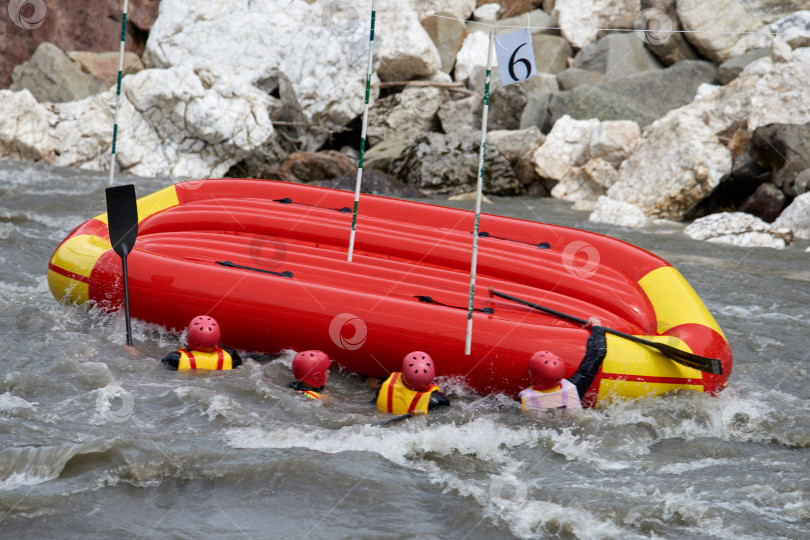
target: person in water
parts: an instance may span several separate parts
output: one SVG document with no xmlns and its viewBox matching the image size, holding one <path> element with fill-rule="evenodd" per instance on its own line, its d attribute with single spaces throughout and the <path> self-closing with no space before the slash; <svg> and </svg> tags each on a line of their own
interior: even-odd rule
<svg viewBox="0 0 810 540">
<path fill-rule="evenodd" d="M 530 358 L 529 367 L 530 386 L 519 393 L 522 410 L 567 409 L 582 409 L 581 401 L 584 397 L 602 363 L 607 351 L 605 331 L 598 319 L 592 317 L 584 327 L 592 329 L 586 345 L 585 355 L 576 372 L 569 379 L 564 379 L 565 364 L 557 355 L 549 351 L 538 351 Z"/>
<path fill-rule="evenodd" d="M 173 370 L 192 370 L 196 369 L 219 370 L 230 370 L 242 365 L 242 359 L 234 349 L 220 347 L 221 334 L 219 325 L 214 318 L 206 315 L 194 317 L 189 324 L 187 336 L 187 346 L 182 348 L 163 357 L 161 361 Z"/>
<path fill-rule="evenodd" d="M 322 391 L 329 377 L 329 371 L 331 362 L 326 353 L 318 350 L 309 350 L 298 353 L 294 358 L 292 364 L 292 370 L 296 380 L 289 383 L 288 386 L 310 398 L 315 399 L 322 399 Z"/>
<path fill-rule="evenodd" d="M 376 399 L 377 408 L 381 411 L 400 415 L 411 414 L 425 414 L 438 408 L 450 405 L 450 401 L 433 382 L 435 375 L 435 368 L 433 360 L 427 353 L 420 351 L 415 351 L 406 355 L 403 360 L 400 372 L 393 372 L 380 386 Z"/>
</svg>

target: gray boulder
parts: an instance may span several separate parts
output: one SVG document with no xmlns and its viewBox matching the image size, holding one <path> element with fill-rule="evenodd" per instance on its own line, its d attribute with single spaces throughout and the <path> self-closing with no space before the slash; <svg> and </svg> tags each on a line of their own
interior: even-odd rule
<svg viewBox="0 0 810 540">
<path fill-rule="evenodd" d="M 711 63 L 704 61 L 683 61 L 663 70 L 641 73 L 619 80 L 604 82 L 596 86 L 581 85 L 568 92 L 560 92 L 552 96 L 549 103 L 549 111 L 553 122 L 566 115 L 579 119 L 596 118 L 600 120 L 632 120 L 644 127 L 672 110 L 692 102 L 700 84 L 714 82 L 717 70 Z"/>
<path fill-rule="evenodd" d="M 601 83 L 604 79 L 604 75 L 594 71 L 590 71 L 579 68 L 572 67 L 558 74 L 557 79 L 560 89 L 564 91 L 572 90 L 579 86 L 585 85 L 592 86 Z"/>
<path fill-rule="evenodd" d="M 402 154 L 392 161 L 387 172 L 404 182 L 415 186 L 422 191 L 434 194 L 459 194 L 475 190 L 478 176 L 481 135 L 477 130 L 450 134 L 429 133 L 417 139 L 404 150 Z M 487 144 L 486 149 L 483 178 L 484 192 L 494 195 L 520 195 L 526 191 L 516 177 L 508 161 L 500 152 L 494 144 Z"/>
<path fill-rule="evenodd" d="M 745 67 L 754 61 L 764 57 L 768 56 L 770 52 L 770 48 L 760 48 L 751 51 L 741 56 L 728 60 L 720 65 L 718 71 L 718 82 L 723 85 L 727 84 L 739 76 Z"/>
<path fill-rule="evenodd" d="M 523 115 L 531 96 L 538 96 L 557 90 L 557 83 L 553 75 L 546 73 L 539 73 L 536 77 L 506 86 L 500 86 L 491 92 L 489 109 L 488 130 L 510 130 L 521 129 Z M 480 98 L 477 103 L 479 111 L 483 108 Z M 539 125 L 535 123 L 530 125 Z"/>
<path fill-rule="evenodd" d="M 700 55 L 685 38 L 676 11 L 676 0 L 642 0 L 641 4 L 642 10 L 635 20 L 636 35 L 643 41 L 648 49 L 664 64 L 668 66 L 683 60 L 694 59 L 699 59 Z"/>
<path fill-rule="evenodd" d="M 57 46 L 47 42 L 42 42 L 37 48 L 31 59 L 14 68 L 12 75 L 12 83 L 9 88 L 15 91 L 26 89 L 40 102 L 52 102 L 61 103 L 79 100 L 99 93 L 109 88 L 110 84 L 98 79 L 83 71 L 79 65 L 75 63 Z"/>
<path fill-rule="evenodd" d="M 572 48 L 564 38 L 558 36 L 543 34 L 537 34 L 532 37 L 532 46 L 534 54 L 537 71 L 541 73 L 549 73 L 556 74 L 561 72 L 568 68 L 568 59 L 573 56 Z"/>
<path fill-rule="evenodd" d="M 454 18 L 451 14 L 444 12 L 440 12 L 437 17 L 429 17 L 422 20 L 421 23 L 435 45 L 439 53 L 442 72 L 447 73 L 451 72 L 455 63 L 456 57 L 467 35 L 467 31 L 464 23 Z"/>
<path fill-rule="evenodd" d="M 758 127 L 754 132 L 751 140 L 752 152 L 758 162 L 771 170 L 771 181 L 789 196 L 794 196 L 806 192 L 810 178 L 810 125 L 786 124 L 779 123 Z"/>
<path fill-rule="evenodd" d="M 367 141 L 369 146 L 373 146 L 395 132 L 399 137 L 412 141 L 420 135 L 440 128 L 436 114 L 440 106 L 450 96 L 448 91 L 434 87 L 418 86 L 413 83 L 404 88 L 402 92 L 376 101 L 369 109 Z"/>
<path fill-rule="evenodd" d="M 664 67 L 653 54 L 644 46 L 644 42 L 632 33 L 614 33 L 606 36 L 580 50 L 573 62 L 573 67 L 604 74 L 607 81 L 617 80 L 645 71 L 659 70 Z"/>
</svg>

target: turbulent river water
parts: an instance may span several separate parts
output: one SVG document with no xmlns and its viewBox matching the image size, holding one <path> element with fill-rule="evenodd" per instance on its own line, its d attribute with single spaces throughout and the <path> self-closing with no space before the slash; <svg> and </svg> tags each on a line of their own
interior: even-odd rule
<svg viewBox="0 0 810 540">
<path fill-rule="evenodd" d="M 683 225 L 662 223 L 639 231 L 588 223 L 586 213 L 570 211 L 570 203 L 545 199 L 498 199 L 483 211 L 587 229 L 621 238 L 663 256 L 681 271 L 703 299 L 728 337 L 736 360 L 728 388 L 717 397 L 689 392 L 611 404 L 603 408 L 546 420 L 526 418 L 506 396 L 478 396 L 453 381 L 441 385 L 454 403 L 448 412 L 386 426 L 369 401 L 372 396 L 358 375 L 333 370 L 326 401 L 305 400 L 288 389 L 292 351 L 283 352 L 272 362 L 249 361 L 235 372 L 186 374 L 164 370 L 158 358 L 180 346 L 180 336 L 137 320 L 133 324 L 134 339 L 142 355 L 134 359 L 123 351 L 124 319 L 56 303 L 47 288 L 46 267 L 54 248 L 77 224 L 104 211 L 105 174 L 0 161 L 0 484 L 0 537 L 9 538 L 244 538 L 757 538 L 808 538 L 810 534 L 810 346 L 810 254 L 804 241 L 784 250 L 734 248 L 692 241 L 682 233 Z M 120 178 L 118 182 L 134 181 L 140 197 L 167 185 L 166 179 Z"/>
</svg>

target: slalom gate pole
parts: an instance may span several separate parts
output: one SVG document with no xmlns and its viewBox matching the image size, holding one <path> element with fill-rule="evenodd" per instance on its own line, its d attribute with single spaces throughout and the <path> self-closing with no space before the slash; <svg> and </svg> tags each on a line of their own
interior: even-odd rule
<svg viewBox="0 0 810 540">
<path fill-rule="evenodd" d="M 366 136 L 368 120 L 370 89 L 371 79 L 373 68 L 374 31 L 375 27 L 376 7 L 376 0 L 372 0 L 371 10 L 369 48 L 365 94 L 364 110 L 362 120 L 361 139 L 358 162 L 358 166 L 355 190 L 353 212 L 348 253 L 348 263 L 352 261 L 353 252 L 355 240 L 356 224 L 357 219 L 362 179 L 364 153 L 366 141 Z"/>
<path fill-rule="evenodd" d="M 125 44 L 126 26 L 128 6 L 128 0 L 124 0 L 120 46 L 119 63 L 114 118 L 114 129 L 113 133 L 111 157 L 109 185 L 113 187 L 114 181 L 115 166 L 116 156 L 116 148 L 118 125 L 118 119 L 122 78 L 123 64 L 124 60 Z"/>
<path fill-rule="evenodd" d="M 493 43 L 495 26 L 493 24 L 490 29 L 487 58 L 487 64 L 482 117 L 482 131 L 476 194 L 475 213 L 472 254 L 471 260 L 470 283 L 465 350 L 465 355 L 470 355 L 471 349 L 473 306 L 476 274 L 480 215 L 483 185 L 483 174 L 485 155 L 489 98 L 489 92 L 491 77 Z"/>
</svg>

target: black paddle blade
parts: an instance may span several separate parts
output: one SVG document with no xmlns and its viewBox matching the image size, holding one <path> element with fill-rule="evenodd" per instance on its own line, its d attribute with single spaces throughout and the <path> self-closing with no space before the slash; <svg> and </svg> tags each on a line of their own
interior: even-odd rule
<svg viewBox="0 0 810 540">
<path fill-rule="evenodd" d="M 689 367 L 705 372 L 717 375 L 722 375 L 722 363 L 717 359 L 705 357 L 684 351 L 662 343 L 656 343 L 652 346 L 673 360 Z"/>
<path fill-rule="evenodd" d="M 122 258 L 126 257 L 134 246 L 138 231 L 138 216 L 135 189 L 133 184 L 114 186 L 105 190 L 110 241 L 115 252 Z"/>
</svg>

